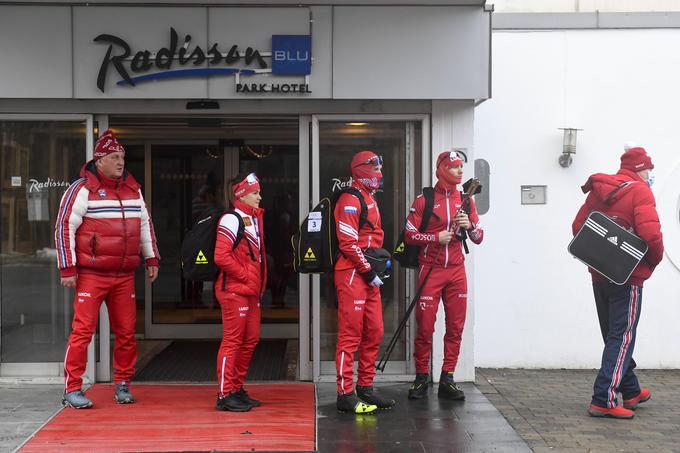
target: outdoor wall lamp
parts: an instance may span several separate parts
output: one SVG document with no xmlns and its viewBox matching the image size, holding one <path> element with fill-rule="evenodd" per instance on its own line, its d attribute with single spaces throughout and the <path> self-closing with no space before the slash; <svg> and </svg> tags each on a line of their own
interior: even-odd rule
<svg viewBox="0 0 680 453">
<path fill-rule="evenodd" d="M 572 163 L 573 159 L 571 155 L 576 153 L 577 131 L 578 131 L 583 129 L 569 128 L 558 128 L 564 131 L 563 140 L 563 146 L 562 153 L 559 157 L 558 161 L 560 165 L 565 168 L 569 167 Z"/>
</svg>

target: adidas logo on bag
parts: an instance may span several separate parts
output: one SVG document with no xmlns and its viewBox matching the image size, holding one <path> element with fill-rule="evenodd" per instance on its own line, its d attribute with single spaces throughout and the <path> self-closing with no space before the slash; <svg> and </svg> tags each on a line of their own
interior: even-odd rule
<svg viewBox="0 0 680 453">
<path fill-rule="evenodd" d="M 618 245 L 618 238 L 617 236 L 613 236 L 606 239 L 608 240 L 608 241 L 615 245 Z"/>
</svg>

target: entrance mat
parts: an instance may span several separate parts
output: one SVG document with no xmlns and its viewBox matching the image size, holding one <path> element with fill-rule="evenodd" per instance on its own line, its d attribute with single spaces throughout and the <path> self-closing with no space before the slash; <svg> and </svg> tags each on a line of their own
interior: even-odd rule
<svg viewBox="0 0 680 453">
<path fill-rule="evenodd" d="M 256 384 L 247 386 L 251 396 L 262 401 L 262 406 L 243 413 L 215 411 L 216 386 L 200 385 L 133 385 L 131 389 L 136 399 L 136 404 L 118 405 L 113 399 L 113 385 L 97 385 L 88 390 L 87 395 L 95 403 L 91 409 L 63 409 L 28 441 L 20 452 L 124 452 L 215 451 L 313 451 L 315 447 L 315 394 L 313 384 Z"/>
<path fill-rule="evenodd" d="M 162 381 L 185 382 L 211 382 L 216 381 L 216 370 L 217 354 L 220 344 L 220 340 L 179 340 L 174 341 L 147 364 L 143 369 L 138 371 L 132 382 L 141 381 L 157 382 Z M 246 380 L 286 380 L 287 366 L 285 357 L 287 340 L 260 340 L 254 352 Z"/>
</svg>

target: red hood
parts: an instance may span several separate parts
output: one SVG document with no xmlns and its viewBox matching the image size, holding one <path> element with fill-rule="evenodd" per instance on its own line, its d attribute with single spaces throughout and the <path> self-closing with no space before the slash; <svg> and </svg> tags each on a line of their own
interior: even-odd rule
<svg viewBox="0 0 680 453">
<path fill-rule="evenodd" d="M 592 174 L 581 188 L 584 193 L 592 192 L 599 201 L 603 200 L 620 185 L 625 182 L 634 181 L 645 182 L 637 173 L 624 169 L 620 169 L 617 174 L 612 175 L 602 173 Z M 620 199 L 629 188 L 625 187 L 618 192 L 606 203 L 611 204 Z"/>
</svg>

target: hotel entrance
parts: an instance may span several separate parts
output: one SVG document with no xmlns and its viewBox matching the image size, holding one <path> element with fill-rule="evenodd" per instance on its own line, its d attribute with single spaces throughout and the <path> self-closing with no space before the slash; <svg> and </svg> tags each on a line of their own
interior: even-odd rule
<svg viewBox="0 0 680 453">
<path fill-rule="evenodd" d="M 185 118 L 171 117 L 157 118 L 111 117 L 109 123 L 126 147 L 126 166 L 139 181 L 152 216 L 162 261 L 160 276 L 152 286 L 147 283 L 141 268 L 136 275 L 140 356 L 137 372 L 138 379 L 152 381 L 213 381 L 215 376 L 214 363 L 222 331 L 221 310 L 213 289 L 213 282 L 199 282 L 183 279 L 180 255 L 181 244 L 190 228 L 209 210 L 229 208 L 230 180 L 240 172 L 256 172 L 262 183 L 266 258 L 269 272 L 266 291 L 261 303 L 262 313 L 261 342 L 255 355 L 252 378 L 256 380 L 296 380 L 299 320 L 298 279 L 292 268 L 292 255 L 288 247 L 290 238 L 298 223 L 298 117 L 247 118 Z"/>
</svg>

